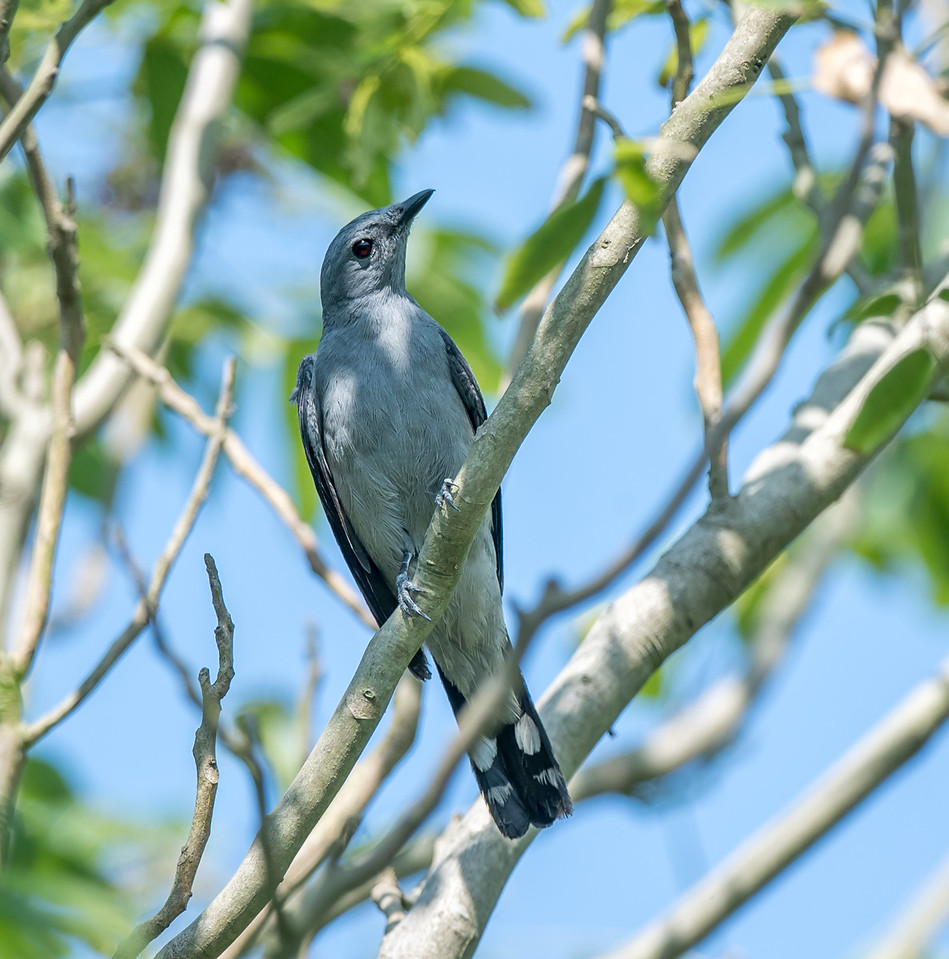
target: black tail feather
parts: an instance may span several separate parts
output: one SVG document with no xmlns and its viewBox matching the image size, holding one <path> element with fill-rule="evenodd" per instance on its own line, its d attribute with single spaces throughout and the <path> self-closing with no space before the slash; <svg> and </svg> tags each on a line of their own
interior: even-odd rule
<svg viewBox="0 0 949 959">
<path fill-rule="evenodd" d="M 503 725 L 494 738 L 483 737 L 470 755 L 471 765 L 483 797 L 494 820 L 502 834 L 511 839 L 521 838 L 531 824 L 543 828 L 572 813 L 572 805 L 564 778 L 555 758 L 549 738 L 522 680 L 519 701 L 521 715 L 517 723 Z M 435 663 L 456 717 L 466 704 L 466 699 Z"/>
</svg>

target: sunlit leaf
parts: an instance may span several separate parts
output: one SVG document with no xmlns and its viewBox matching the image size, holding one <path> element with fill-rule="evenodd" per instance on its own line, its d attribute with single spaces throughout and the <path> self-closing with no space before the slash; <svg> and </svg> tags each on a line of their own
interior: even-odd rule
<svg viewBox="0 0 949 959">
<path fill-rule="evenodd" d="M 617 0 L 613 4 L 607 18 L 607 31 L 611 33 L 615 32 L 641 15 L 666 15 L 668 9 L 665 0 Z M 580 10 L 573 18 L 566 29 L 562 37 L 562 42 L 567 42 L 578 32 L 586 27 L 589 21 L 590 8 L 586 7 Z"/>
<path fill-rule="evenodd" d="M 640 215 L 640 228 L 647 234 L 652 233 L 662 211 L 662 194 L 659 185 L 649 174 L 646 168 L 646 153 L 643 145 L 625 138 L 619 138 L 614 142 L 615 175 L 629 200 L 636 205 Z"/>
<path fill-rule="evenodd" d="M 441 96 L 449 96 L 455 94 L 462 94 L 509 109 L 525 109 L 531 107 L 531 102 L 525 94 L 493 73 L 470 66 L 455 66 L 444 70 L 439 77 L 439 92 Z"/>
<path fill-rule="evenodd" d="M 584 195 L 575 202 L 558 208 L 544 222 L 507 260 L 501 287 L 496 299 L 496 308 L 501 311 L 509 307 L 532 288 L 534 284 L 567 259 L 580 242 L 592 223 L 599 208 L 606 180 L 601 177 L 594 181 Z"/>
<path fill-rule="evenodd" d="M 765 325 L 804 276 L 814 256 L 819 236 L 815 226 L 801 245 L 782 261 L 780 261 L 735 331 L 728 334 L 722 354 L 722 377 L 726 385 L 732 381 L 747 359 L 758 340 Z"/>
<path fill-rule="evenodd" d="M 859 453 L 867 454 L 872 452 L 897 429 L 924 398 L 930 386 L 936 361 L 928 349 L 922 348 L 913 351 L 900 359 L 881 379 L 870 392 L 845 438 L 845 446 Z"/>
<path fill-rule="evenodd" d="M 708 20 L 705 16 L 691 22 L 689 26 L 690 45 L 693 56 L 698 55 L 704 47 L 708 34 Z M 672 49 L 660 71 L 658 82 L 661 87 L 668 87 L 678 71 L 678 49 L 674 42 Z"/>
</svg>

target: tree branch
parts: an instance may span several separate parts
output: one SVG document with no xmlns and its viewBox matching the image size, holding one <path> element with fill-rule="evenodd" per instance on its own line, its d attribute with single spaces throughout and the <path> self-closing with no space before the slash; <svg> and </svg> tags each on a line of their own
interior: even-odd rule
<svg viewBox="0 0 949 959">
<path fill-rule="evenodd" d="M 226 427 L 226 420 L 232 413 L 231 404 L 235 363 L 230 358 L 225 364 L 218 404 L 217 428 L 209 439 L 188 499 L 154 568 L 146 597 L 140 600 L 128 625 L 76 690 L 45 714 L 22 729 L 22 739 L 25 746 L 30 747 L 73 712 L 94 690 L 116 662 L 153 618 L 167 577 L 195 522 L 208 493 L 209 486 L 220 452 Z"/>
<path fill-rule="evenodd" d="M 200 46 L 193 59 L 184 91 L 171 129 L 153 236 L 142 268 L 110 334 L 115 342 L 151 353 L 164 337 L 187 270 L 193 257 L 195 229 L 210 197 L 215 172 L 218 129 L 230 106 L 251 22 L 252 0 L 230 0 L 226 3 L 208 0 L 202 17 Z M 107 351 L 100 351 L 76 386 L 76 430 L 82 437 L 96 428 L 111 410 L 129 381 L 128 367 Z"/>
<path fill-rule="evenodd" d="M 0 161 L 6 156 L 51 93 L 63 59 L 69 47 L 78 35 L 104 7 L 108 6 L 114 0 L 85 0 L 73 16 L 62 24 L 49 44 L 28 86 L 0 123 Z M 5 60 L 8 49 L 6 32 L 0 28 L 0 65 Z M 14 12 L 18 3 L 6 3 L 0 10 L 0 17 L 8 12 L 7 21 L 12 21 L 11 7 Z"/>
<path fill-rule="evenodd" d="M 263 907 L 270 895 L 263 868 L 263 848 L 275 850 L 277 870 L 286 867 L 350 770 L 380 718 L 401 673 L 446 608 L 466 552 L 519 445 L 549 402 L 556 384 L 583 331 L 625 271 L 644 239 L 635 207 L 625 202 L 545 313 L 523 363 L 491 416 L 478 432 L 464 466 L 456 478 L 458 511 L 440 511 L 435 515 L 418 560 L 415 581 L 421 589 L 432 623 L 395 613 L 371 640 L 353 679 L 306 763 L 266 822 L 237 872 L 202 915 L 160 951 L 161 959 L 218 955 Z M 647 167 L 666 201 L 684 177 L 695 154 L 749 88 L 778 41 L 794 22 L 792 15 L 751 7 L 709 74 L 665 124 Z"/>
<path fill-rule="evenodd" d="M 19 0 L 0 0 L 0 68 L 4 65 L 8 59 L 10 54 L 9 39 L 9 34 L 19 4 Z"/>
<path fill-rule="evenodd" d="M 184 912 L 191 897 L 194 879 L 211 831 L 211 823 L 219 776 L 216 760 L 216 740 L 222 700 L 227 693 L 234 675 L 233 660 L 233 622 L 225 605 L 221 584 L 213 558 L 207 552 L 204 557 L 217 621 L 215 636 L 218 652 L 218 671 L 214 683 L 210 681 L 209 671 L 205 666 L 199 671 L 202 705 L 202 719 L 195 736 L 193 751 L 197 776 L 195 807 L 188 837 L 179 857 L 171 890 L 165 903 L 153 917 L 135 928 L 116 950 L 113 959 L 135 959 L 147 945 L 165 930 L 177 916 Z"/>
<path fill-rule="evenodd" d="M 605 56 L 605 39 L 612 0 L 593 0 L 586 27 L 582 34 L 582 55 L 585 66 L 579 110 L 579 118 L 573 151 L 564 163 L 557 180 L 551 210 L 576 200 L 588 168 L 594 141 L 596 115 L 590 104 L 597 104 Z M 561 266 L 543 278 L 529 291 L 522 304 L 518 331 L 508 359 L 505 386 L 525 354 L 561 271 Z"/>
<path fill-rule="evenodd" d="M 872 458 L 847 449 L 842 442 L 870 391 L 900 359 L 920 348 L 931 349 L 939 367 L 949 362 L 949 303 L 937 298 L 916 314 L 894 340 L 884 327 L 862 324 L 856 329 L 847 350 L 820 379 L 809 401 L 799 406 L 787 435 L 756 457 L 738 494 L 721 508 L 706 513 L 665 554 L 643 580 L 612 603 L 595 624 L 542 701 L 541 714 L 565 774 L 571 775 L 660 663 L 731 602 L 822 511 L 840 496 Z M 532 837 L 510 844 L 494 833 L 486 813 L 477 806 L 446 833 L 444 846 L 424 883 L 416 906 L 384 940 L 380 954 L 385 959 L 446 959 L 471 955 L 503 886 Z"/>
<path fill-rule="evenodd" d="M 285 524 L 301 546 L 311 569 L 340 601 L 354 612 L 369 628 L 376 629 L 377 625 L 366 607 L 344 577 L 328 565 L 319 552 L 318 542 L 311 526 L 302 519 L 289 495 L 257 462 L 236 433 L 229 429 L 224 438 L 223 449 L 236 472 L 245 479 L 257 490 Z M 120 357 L 139 375 L 155 386 L 163 403 L 186 420 L 201 433 L 211 436 L 216 421 L 202 410 L 199 404 L 175 382 L 168 370 L 139 350 L 112 342 L 109 348 Z"/>
<path fill-rule="evenodd" d="M 733 742 L 771 675 L 783 658 L 789 642 L 808 608 L 826 569 L 834 559 L 841 541 L 851 532 L 858 512 L 853 490 L 848 491 L 840 502 L 829 509 L 806 535 L 799 549 L 792 549 L 778 579 L 763 601 L 750 642 L 749 662 L 741 675 L 726 676 L 648 734 L 644 742 L 632 751 L 581 768 L 569 783 L 575 803 L 608 792 L 636 795 L 645 784 L 653 791 L 657 780 L 667 777 L 693 762 L 710 758 Z"/>
<path fill-rule="evenodd" d="M 628 945 L 610 954 L 609 959 L 673 959 L 690 949 L 795 860 L 912 757 L 949 717 L 949 663 L 946 659 L 935 676 L 917 687 L 841 758 L 805 794 L 754 835 L 691 890 L 665 916 L 649 926 Z"/>
</svg>

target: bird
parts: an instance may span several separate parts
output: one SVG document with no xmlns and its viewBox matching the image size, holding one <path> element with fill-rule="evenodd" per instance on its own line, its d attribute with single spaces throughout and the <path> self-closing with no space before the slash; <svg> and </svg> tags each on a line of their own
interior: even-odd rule
<svg viewBox="0 0 949 959">
<path fill-rule="evenodd" d="M 482 393 L 470 366 L 450 336 L 405 290 L 406 247 L 412 223 L 434 192 L 429 188 L 397 203 L 361 214 L 343 227 L 329 245 L 321 269 L 322 332 L 316 351 L 302 358 L 291 400 L 297 407 L 302 444 L 326 516 L 348 566 L 378 625 L 399 608 L 408 616 L 425 616 L 411 576 L 435 509 L 455 507 L 452 484 L 487 413 Z M 468 751 L 471 767 L 492 818 L 507 839 L 521 838 L 531 825 L 545 827 L 573 812 L 567 784 L 520 671 L 492 724 Z M 476 535 L 447 610 L 425 641 L 456 717 L 486 679 L 502 669 L 511 646 L 502 611 L 503 572 L 501 495 L 499 490 Z M 408 667 L 421 680 L 431 677 L 424 651 L 419 650 Z"/>
</svg>

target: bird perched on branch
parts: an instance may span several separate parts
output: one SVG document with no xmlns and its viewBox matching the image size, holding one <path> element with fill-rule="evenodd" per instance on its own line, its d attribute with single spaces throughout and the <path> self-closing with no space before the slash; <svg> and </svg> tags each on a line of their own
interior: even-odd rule
<svg viewBox="0 0 949 959">
<path fill-rule="evenodd" d="M 452 339 L 405 291 L 405 258 L 411 223 L 434 191 L 425 190 L 400 203 L 365 213 L 344 227 L 330 244 L 321 271 L 323 330 L 317 352 L 302 360 L 294 393 L 303 444 L 321 501 L 340 548 L 378 624 L 384 623 L 398 605 L 407 616 L 424 616 L 411 576 L 436 506 L 453 507 L 450 479 L 456 475 L 486 414 L 483 398 L 469 365 Z M 494 725 L 471 749 L 470 761 L 481 792 L 500 831 L 510 839 L 522 836 L 531 824 L 543 827 L 573 811 L 565 781 L 521 674 Z M 447 611 L 426 641 L 456 716 L 486 678 L 501 669 L 511 646 L 503 619 L 501 597 L 503 584 L 501 502 L 499 491 L 476 536 Z M 422 680 L 430 676 L 424 652 L 418 651 L 409 668 Z"/>
</svg>

